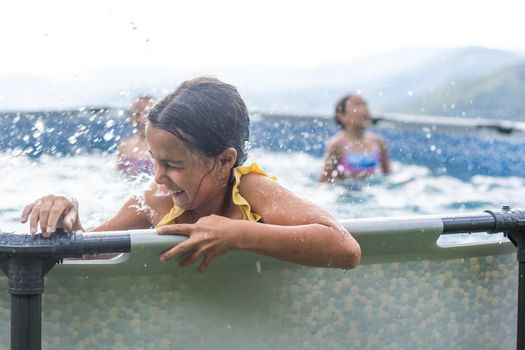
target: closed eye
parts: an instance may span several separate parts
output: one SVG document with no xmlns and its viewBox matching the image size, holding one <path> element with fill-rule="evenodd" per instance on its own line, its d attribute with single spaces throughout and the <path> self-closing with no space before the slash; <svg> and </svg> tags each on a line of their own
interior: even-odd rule
<svg viewBox="0 0 525 350">
<path fill-rule="evenodd" d="M 180 170 L 184 168 L 179 164 L 175 164 L 167 162 L 165 162 L 166 167 L 170 168 L 171 169 L 176 169 Z"/>
<path fill-rule="evenodd" d="M 173 162 L 169 160 L 164 160 L 155 158 L 153 154 L 150 149 L 149 153 L 152 158 L 160 165 L 171 169 L 179 169 L 179 170 L 184 168 L 184 165 L 182 161 L 177 161 Z"/>
</svg>

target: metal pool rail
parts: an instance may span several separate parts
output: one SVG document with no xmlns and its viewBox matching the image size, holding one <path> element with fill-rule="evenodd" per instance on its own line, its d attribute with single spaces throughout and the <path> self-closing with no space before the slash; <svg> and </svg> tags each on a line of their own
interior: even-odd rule
<svg viewBox="0 0 525 350">
<path fill-rule="evenodd" d="M 41 349 L 41 295 L 44 290 L 44 276 L 58 263 L 64 258 L 81 257 L 85 254 L 129 252 L 130 248 L 130 235 L 114 234 L 95 234 L 69 233 L 62 232 L 46 239 L 39 235 L 35 236 L 6 233 L 0 233 L 0 267 L 2 271 L 8 278 L 8 290 L 11 295 L 11 349 Z"/>
<path fill-rule="evenodd" d="M 8 279 L 8 290 L 11 295 L 11 349 L 41 349 L 41 295 L 44 289 L 44 277 L 58 262 L 65 274 L 79 274 L 91 271 L 113 270 L 113 274 L 125 273 L 158 261 L 159 253 L 173 245 L 182 242 L 186 237 L 176 235 L 158 236 L 154 230 L 139 230 L 90 233 L 75 233 L 61 232 L 47 239 L 37 236 L 0 233 L 0 267 Z M 366 265 L 391 261 L 418 260 L 423 258 L 446 259 L 457 257 L 507 254 L 515 250 L 507 241 L 500 244 L 480 244 L 463 247 L 442 248 L 435 241 L 443 234 L 482 232 L 504 232 L 517 247 L 519 264 L 519 283 L 517 349 L 524 349 L 525 323 L 525 241 L 525 211 L 504 206 L 498 210 L 487 210 L 481 213 L 455 215 L 378 218 L 343 220 L 344 225 L 360 242 L 363 255 L 362 263 Z M 297 308 L 299 304 L 295 300 L 291 308 Z M 256 349 L 261 344 L 251 343 Z M 162 264 L 168 268 L 174 269 L 168 264 Z M 385 318 L 384 324 L 391 322 Z M 216 344 L 218 348 L 227 347 Z M 212 269 L 209 274 L 216 273 Z"/>
</svg>

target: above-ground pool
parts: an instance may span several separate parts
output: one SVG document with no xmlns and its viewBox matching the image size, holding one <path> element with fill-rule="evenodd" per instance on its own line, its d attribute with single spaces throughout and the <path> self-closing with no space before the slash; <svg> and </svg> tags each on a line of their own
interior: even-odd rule
<svg viewBox="0 0 525 350">
<path fill-rule="evenodd" d="M 515 347 L 516 336 L 517 266 L 512 244 L 500 234 L 465 234 L 443 239 L 438 230 L 412 230 L 404 226 L 401 218 L 399 231 L 383 235 L 368 233 L 357 235 L 363 250 L 362 266 L 350 271 L 303 267 L 247 252 L 233 252 L 216 260 L 203 275 L 196 274 L 194 265 L 183 269 L 174 262 L 160 264 L 157 250 L 132 251 L 125 259 L 73 261 L 55 267 L 47 276 L 43 297 L 42 342 L 44 349 L 273 349 L 278 348 L 307 349 L 498 349 Z M 337 130 L 330 119 L 259 115 L 253 116 L 249 162 L 255 161 L 287 187 L 326 208 L 343 221 L 350 219 L 478 212 L 505 204 L 519 208 L 525 195 L 525 143 L 521 129 L 492 128 L 418 121 L 400 122 L 395 118 L 381 117 L 374 127 L 386 140 L 393 163 L 394 173 L 386 178 L 377 177 L 363 183 L 317 184 L 325 141 Z M 27 232 L 27 227 L 18 223 L 19 212 L 31 200 L 49 193 L 67 193 L 78 198 L 85 227 L 92 227 L 102 222 L 115 212 L 129 195 L 139 193 L 152 180 L 146 176 L 130 178 L 117 173 L 114 152 L 120 136 L 129 134 L 124 112 L 114 109 L 88 109 L 79 111 L 0 115 L 0 167 L 3 171 L 0 187 L 0 229 L 4 232 Z M 5 292 L 0 299 L 0 349 L 8 348 L 10 304 L 5 277 L 0 282 Z M 382 223 L 372 220 L 370 226 Z"/>
</svg>

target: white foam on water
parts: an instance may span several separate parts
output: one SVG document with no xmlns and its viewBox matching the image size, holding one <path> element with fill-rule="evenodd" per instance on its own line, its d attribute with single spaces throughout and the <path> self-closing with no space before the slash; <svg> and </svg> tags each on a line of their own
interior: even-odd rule
<svg viewBox="0 0 525 350">
<path fill-rule="evenodd" d="M 513 207 L 522 207 L 521 199 L 525 197 L 525 179 L 517 177 L 495 177 L 475 175 L 467 181 L 445 175 L 436 175 L 424 167 L 393 162 L 393 174 L 386 177 L 379 176 L 360 183 L 319 184 L 317 181 L 322 168 L 322 159 L 300 152 L 272 153 L 259 149 L 251 150 L 247 164 L 255 161 L 270 174 L 278 177 L 278 182 L 300 196 L 325 208 L 339 219 L 424 214 L 451 214 L 485 210 L 507 204 Z M 119 174 L 116 169 L 116 156 L 112 154 L 94 154 L 60 158 L 45 156 L 35 160 L 13 153 L 0 153 L 0 167 L 3 171 L 0 186 L 2 197 L 0 204 L 0 226 L 4 232 L 28 232 L 28 225 L 19 223 L 19 216 L 25 205 L 42 196 L 49 194 L 66 194 L 79 199 L 82 222 L 86 228 L 97 226 L 115 214 L 130 195 L 139 195 L 153 179 L 144 177 L 132 179 Z"/>
</svg>

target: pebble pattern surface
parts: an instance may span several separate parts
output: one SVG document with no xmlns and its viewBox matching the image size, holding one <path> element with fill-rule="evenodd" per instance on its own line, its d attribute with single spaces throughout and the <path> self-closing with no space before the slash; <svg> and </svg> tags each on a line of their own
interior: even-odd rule
<svg viewBox="0 0 525 350">
<path fill-rule="evenodd" d="M 176 267 L 168 274 L 104 277 L 94 274 L 75 276 L 52 274 L 46 278 L 46 290 L 43 296 L 43 349 L 308 349 L 506 349 L 516 347 L 517 263 L 513 254 L 507 255 L 435 261 L 427 260 L 368 265 L 347 272 L 331 269 L 304 268 L 286 264 L 283 268 L 241 266 L 237 269 L 220 270 L 212 268 L 201 276 L 191 268 L 183 269 Z M 0 281 L 0 349 L 8 349 L 10 334 L 10 300 L 4 276 Z"/>
</svg>

